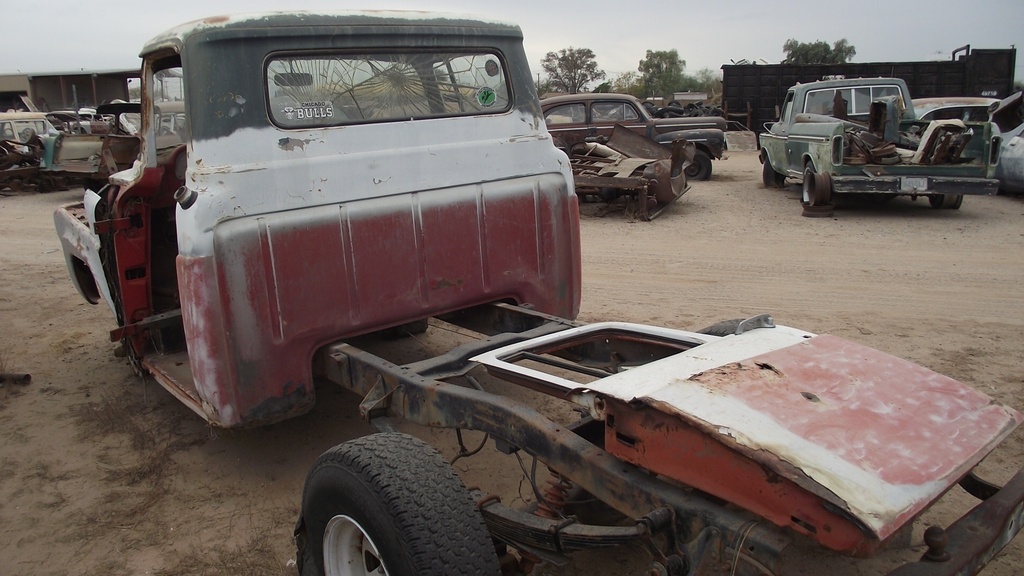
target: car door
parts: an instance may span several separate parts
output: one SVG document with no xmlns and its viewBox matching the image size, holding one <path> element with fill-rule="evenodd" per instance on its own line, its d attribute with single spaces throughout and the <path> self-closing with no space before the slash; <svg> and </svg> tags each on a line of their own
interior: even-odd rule
<svg viewBox="0 0 1024 576">
<path fill-rule="evenodd" d="M 554 141 L 556 146 L 567 151 L 575 144 L 586 140 L 591 134 L 591 128 L 588 124 L 586 107 L 583 102 L 568 102 L 551 107 L 544 112 L 546 126 Z"/>
<path fill-rule="evenodd" d="M 1023 124 L 1014 130 L 1003 135 L 1004 139 L 996 172 L 996 176 L 1000 181 L 1000 189 L 1007 192 L 1024 193 L 1024 138 L 1022 134 Z"/>
<path fill-rule="evenodd" d="M 790 166 L 790 160 L 788 150 L 788 129 L 793 111 L 793 105 L 794 93 L 790 90 L 783 105 L 779 121 L 772 123 L 765 123 L 765 131 L 760 136 L 760 143 L 762 148 L 767 156 L 765 160 L 770 162 L 775 171 L 781 174 L 786 174 Z"/>
<path fill-rule="evenodd" d="M 640 113 L 631 103 L 620 100 L 597 100 L 591 103 L 590 116 L 591 136 L 606 139 L 610 137 L 615 125 L 619 124 L 627 127 L 639 134 L 650 137 L 652 135 L 647 133 L 647 125 L 641 121 Z"/>
</svg>

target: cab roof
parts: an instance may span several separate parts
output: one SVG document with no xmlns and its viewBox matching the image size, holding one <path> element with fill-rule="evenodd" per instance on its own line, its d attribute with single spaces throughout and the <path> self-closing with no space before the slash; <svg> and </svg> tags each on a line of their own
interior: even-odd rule
<svg viewBox="0 0 1024 576">
<path fill-rule="evenodd" d="M 147 42 L 140 53 L 143 58 L 150 54 L 172 50 L 177 53 L 191 38 L 201 36 L 192 41 L 203 41 L 202 34 L 208 37 L 211 33 L 218 38 L 266 37 L 269 30 L 279 30 L 282 35 L 293 35 L 298 31 L 315 34 L 331 29 L 338 34 L 338 28 L 346 28 L 348 33 L 370 33 L 403 28 L 407 30 L 418 29 L 423 33 L 440 34 L 457 29 L 464 29 L 478 34 L 522 38 L 521 29 L 515 24 L 494 20 L 486 20 L 463 14 L 417 11 L 382 11 L 316 12 L 297 11 L 291 12 L 271 12 L 213 16 L 179 25 L 166 31 Z"/>
</svg>

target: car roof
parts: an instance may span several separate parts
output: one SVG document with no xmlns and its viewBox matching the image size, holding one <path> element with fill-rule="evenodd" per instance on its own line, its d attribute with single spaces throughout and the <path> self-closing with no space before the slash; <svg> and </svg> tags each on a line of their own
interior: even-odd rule
<svg viewBox="0 0 1024 576">
<path fill-rule="evenodd" d="M 867 86 L 888 85 L 902 85 L 906 83 L 900 78 L 887 77 L 860 77 L 854 78 L 827 80 L 799 83 L 795 84 L 792 88 L 800 88 L 810 90 L 814 90 L 834 88 L 853 89 Z M 862 83 L 851 83 L 851 81 L 856 81 Z"/>
<path fill-rule="evenodd" d="M 941 108 L 954 107 L 982 107 L 986 108 L 999 101 L 998 99 L 982 97 L 934 97 L 932 98 L 916 98 L 912 100 L 913 107 L 919 114 L 924 112 Z"/>
<path fill-rule="evenodd" d="M 41 112 L 2 112 L 0 115 L 0 120 L 38 120 L 46 118 L 46 114 Z"/>
<path fill-rule="evenodd" d="M 577 94 L 565 94 L 547 97 L 541 100 L 542 107 L 549 107 L 556 104 L 568 102 L 604 100 L 626 100 L 636 104 L 640 101 L 631 95 L 614 93 L 579 93 Z"/>
<path fill-rule="evenodd" d="M 468 15 L 436 12 L 375 10 L 371 11 L 324 12 L 291 11 L 287 12 L 269 12 L 213 16 L 179 25 L 166 31 L 147 42 L 140 53 L 140 57 L 169 50 L 179 52 L 187 42 L 213 42 L 230 38 L 265 37 L 271 29 L 283 36 L 302 34 L 330 34 L 392 32 L 404 30 L 410 33 L 452 34 L 455 29 L 471 29 L 477 34 L 523 38 L 519 25 L 496 20 L 484 20 Z"/>
</svg>

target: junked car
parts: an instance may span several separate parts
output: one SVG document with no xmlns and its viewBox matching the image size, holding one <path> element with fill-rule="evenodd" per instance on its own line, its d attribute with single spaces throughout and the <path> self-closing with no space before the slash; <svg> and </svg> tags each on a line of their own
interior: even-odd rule
<svg viewBox="0 0 1024 576">
<path fill-rule="evenodd" d="M 810 541 L 839 555 L 871 556 L 898 541 L 932 504 L 958 483 L 982 502 L 950 526 L 929 528 L 925 558 L 897 568 L 897 574 L 976 573 L 1021 530 L 1024 470 L 1000 488 L 975 477 L 974 468 L 1021 423 L 1024 416 L 963 383 L 850 341 L 775 324 L 769 315 L 725 321 L 695 332 L 614 321 L 586 324 L 576 321 L 583 287 L 579 208 L 568 158 L 551 144 L 518 26 L 457 15 L 382 12 L 317 14 L 299 12 L 214 17 L 170 29 L 142 47 L 142 132 L 95 142 L 94 156 L 117 171 L 53 215 L 72 281 L 86 300 L 111 307 L 111 340 L 121 341 L 132 367 L 156 381 L 213 426 L 233 428 L 271 424 L 310 411 L 322 386 L 336 384 L 379 433 L 342 443 L 314 460 L 303 488 L 294 533 L 297 569 L 302 576 L 369 574 L 437 576 L 527 572 L 535 562 L 566 563 L 575 550 L 633 544 L 651 553 L 649 574 L 782 574 L 789 544 Z M 466 485 L 434 447 L 394 429 L 396 420 L 457 432 L 461 459 L 490 447 L 520 462 L 537 506 L 526 507 Z M 367 350 L 364 337 L 391 329 L 459 334 L 457 345 L 411 363 Z M 166 136 L 157 86 L 168 77 L 181 81 L 183 126 Z M 571 507 L 599 503 L 623 516 L 612 523 L 580 519 Z M 466 429 L 487 435 L 475 451 L 461 443 Z M 123 141 L 121 162 L 99 146 Z"/>
<path fill-rule="evenodd" d="M 1001 192 L 1024 194 L 1024 92 L 1017 92 L 995 105 L 991 117 L 993 123 L 999 131 L 1002 139 L 999 162 L 996 168 L 996 177 L 999 182 L 999 188 Z"/>
<path fill-rule="evenodd" d="M 6 112 L 0 114 L 0 140 L 4 140 L 16 142 L 23 144 L 29 141 L 34 136 L 53 136 L 57 134 L 55 127 L 49 122 L 44 113 L 34 112 Z"/>
<path fill-rule="evenodd" d="M 959 119 L 926 121 L 919 120 L 912 105 L 906 82 L 899 78 L 855 78 L 797 84 L 790 88 L 783 104 L 780 120 L 769 125 L 759 138 L 763 185 L 767 188 L 784 186 L 787 178 L 801 179 L 804 216 L 832 216 L 833 198 L 845 194 L 856 194 L 884 202 L 897 196 L 926 197 L 933 208 L 960 209 L 964 195 L 994 194 L 999 183 L 993 178 L 999 155 L 998 137 L 989 122 L 965 122 Z"/>
<path fill-rule="evenodd" d="M 61 131 L 72 134 L 105 134 L 110 132 L 112 117 L 100 115 L 94 108 L 82 108 L 77 110 L 62 110 L 45 113 L 52 123 Z"/>
<path fill-rule="evenodd" d="M 675 140 L 685 139 L 696 147 L 693 160 L 686 170 L 686 177 L 690 180 L 708 180 L 713 173 L 712 159 L 721 159 L 725 148 L 726 119 L 714 116 L 654 118 L 638 99 L 626 94 L 589 93 L 554 96 L 543 99 L 541 103 L 546 124 L 557 145 L 568 152 L 574 144 L 589 141 L 601 142 L 608 140 L 615 125 L 620 125 L 668 147 Z"/>
<path fill-rule="evenodd" d="M 943 120 L 961 120 L 965 122 L 981 122 L 988 121 L 992 105 L 998 102 L 998 99 L 982 97 L 935 97 L 933 98 L 915 98 L 912 102 L 912 108 L 918 120 L 922 121 Z"/>
<path fill-rule="evenodd" d="M 0 114 L 0 189 L 20 190 L 25 189 L 35 189 L 46 191 L 57 188 L 60 184 L 55 178 L 40 174 L 40 169 L 48 166 L 52 162 L 55 148 L 54 143 L 58 132 L 42 112 L 8 112 Z"/>
</svg>

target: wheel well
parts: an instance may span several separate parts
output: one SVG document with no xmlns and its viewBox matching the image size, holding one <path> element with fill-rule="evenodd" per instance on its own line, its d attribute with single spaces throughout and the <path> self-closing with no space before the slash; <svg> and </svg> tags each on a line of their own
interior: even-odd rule
<svg viewBox="0 0 1024 576">
<path fill-rule="evenodd" d="M 90 270 L 84 261 L 74 256 L 69 256 L 70 263 L 74 281 L 83 297 L 91 304 L 97 304 L 101 298 L 94 278 Z"/>
</svg>

